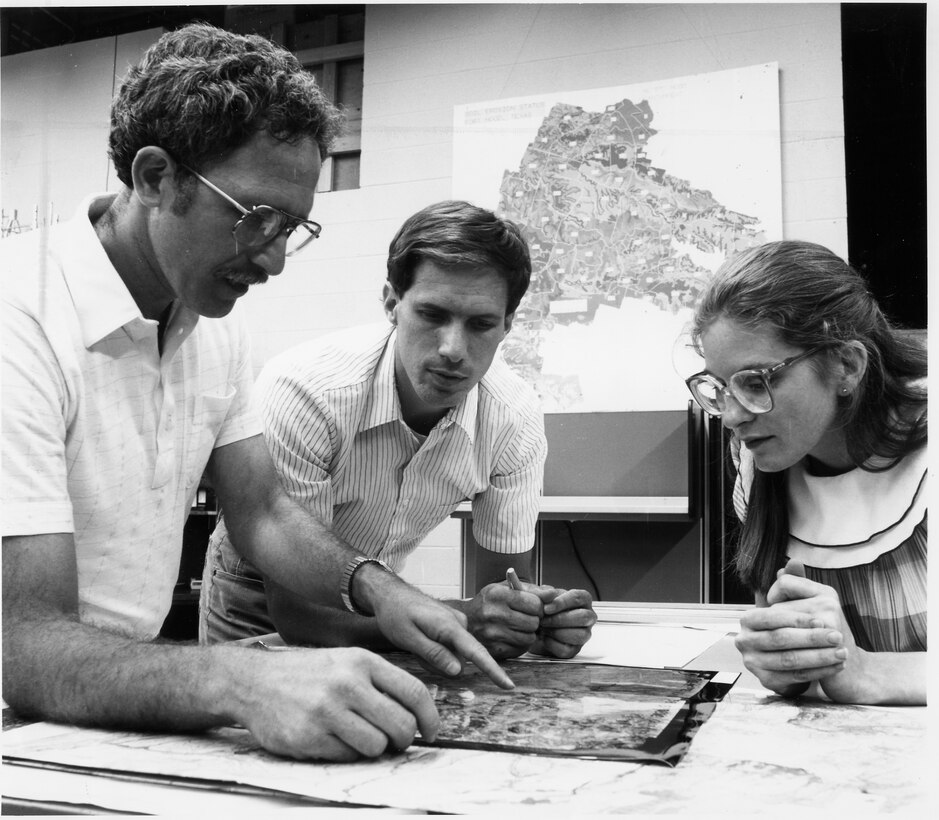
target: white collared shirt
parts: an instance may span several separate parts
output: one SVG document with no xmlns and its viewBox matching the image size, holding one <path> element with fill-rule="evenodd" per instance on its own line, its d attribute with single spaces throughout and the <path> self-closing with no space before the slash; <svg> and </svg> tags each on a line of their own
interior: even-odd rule
<svg viewBox="0 0 939 820">
<path fill-rule="evenodd" d="M 260 433 L 260 424 L 250 405 L 251 373 L 247 336 L 238 309 L 224 319 L 206 319 L 185 308 L 176 308 L 165 330 L 162 356 L 158 348 L 158 322 L 144 318 L 99 241 L 91 221 L 106 209 L 113 194 L 87 198 L 72 222 L 4 241 L 3 328 L 2 531 L 5 536 L 73 532 L 77 553 L 80 615 L 84 622 L 142 639 L 155 638 L 169 608 L 178 571 L 183 528 L 211 449 Z"/>
</svg>

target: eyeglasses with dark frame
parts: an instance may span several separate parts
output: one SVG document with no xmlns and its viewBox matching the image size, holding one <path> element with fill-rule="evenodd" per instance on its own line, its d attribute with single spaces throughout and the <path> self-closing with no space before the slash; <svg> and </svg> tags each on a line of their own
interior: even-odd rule
<svg viewBox="0 0 939 820">
<path fill-rule="evenodd" d="M 283 234 L 287 238 L 285 254 L 288 257 L 295 255 L 302 249 L 306 247 L 322 233 L 322 226 L 314 221 L 297 217 L 268 205 L 257 205 L 248 210 L 214 184 L 190 167 L 182 164 L 183 168 L 241 212 L 242 216 L 231 230 L 235 240 L 237 253 L 240 246 L 253 248 L 265 245 Z"/>
<path fill-rule="evenodd" d="M 771 377 L 783 370 L 819 352 L 823 347 L 815 347 L 765 368 L 741 370 L 733 374 L 727 383 L 710 373 L 703 371 L 688 378 L 685 382 L 696 402 L 710 415 L 718 417 L 725 413 L 726 396 L 732 396 L 744 409 L 754 414 L 762 414 L 770 412 L 774 406 L 774 397 L 771 385 Z"/>
</svg>

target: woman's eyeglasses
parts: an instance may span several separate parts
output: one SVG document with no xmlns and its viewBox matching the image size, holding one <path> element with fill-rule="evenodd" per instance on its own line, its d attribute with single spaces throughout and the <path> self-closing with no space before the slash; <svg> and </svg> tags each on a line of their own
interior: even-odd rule
<svg viewBox="0 0 939 820">
<path fill-rule="evenodd" d="M 322 227 L 316 222 L 296 217 L 271 206 L 258 205 L 249 210 L 197 172 L 185 165 L 181 165 L 201 182 L 222 197 L 243 214 L 231 231 L 236 244 L 236 254 L 239 247 L 260 247 L 282 235 L 286 237 L 285 255 L 289 257 L 295 254 L 321 235 Z"/>
<path fill-rule="evenodd" d="M 774 408 L 774 399 L 771 383 L 771 377 L 780 371 L 818 352 L 822 347 L 816 347 L 766 368 L 741 370 L 733 374 L 726 384 L 719 378 L 705 371 L 694 375 L 685 380 L 692 395 L 698 404 L 710 415 L 721 416 L 725 410 L 727 396 L 732 396 L 744 409 L 754 414 L 765 414 Z"/>
</svg>

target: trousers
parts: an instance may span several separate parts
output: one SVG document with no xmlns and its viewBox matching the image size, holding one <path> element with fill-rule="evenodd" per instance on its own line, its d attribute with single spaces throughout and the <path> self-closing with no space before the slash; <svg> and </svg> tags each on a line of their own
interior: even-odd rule
<svg viewBox="0 0 939 820">
<path fill-rule="evenodd" d="M 237 555 L 223 527 L 217 527 L 209 540 L 203 573 L 199 607 L 199 644 L 211 644 L 265 635 L 277 631 L 269 614 L 263 580 L 259 573 L 249 562 Z"/>
</svg>

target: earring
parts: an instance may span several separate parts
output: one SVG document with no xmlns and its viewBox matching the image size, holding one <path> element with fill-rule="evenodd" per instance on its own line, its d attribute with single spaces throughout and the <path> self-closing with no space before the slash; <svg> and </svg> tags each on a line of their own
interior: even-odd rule
<svg viewBox="0 0 939 820">
<path fill-rule="evenodd" d="M 846 385 L 842 385 L 840 389 L 841 394 L 845 396 L 849 394 L 849 389 Z"/>
</svg>

